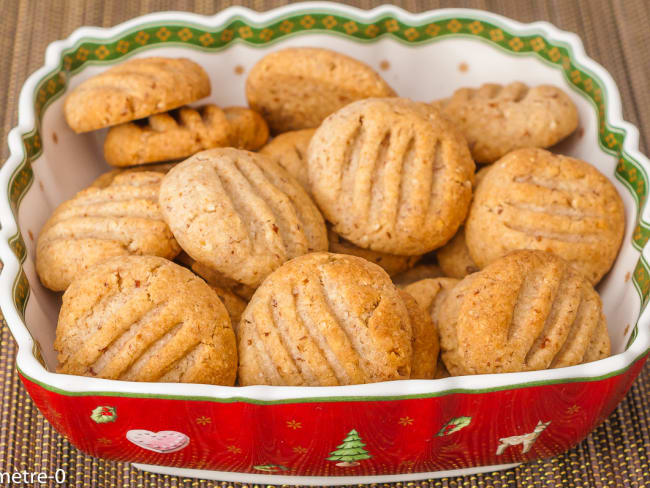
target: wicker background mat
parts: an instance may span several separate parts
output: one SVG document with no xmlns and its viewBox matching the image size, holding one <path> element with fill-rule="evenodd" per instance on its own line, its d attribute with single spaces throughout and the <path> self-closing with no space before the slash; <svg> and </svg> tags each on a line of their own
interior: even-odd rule
<svg viewBox="0 0 650 488">
<path fill-rule="evenodd" d="M 617 82 L 622 94 L 625 119 L 641 128 L 641 150 L 647 154 L 650 135 L 650 92 L 646 86 L 650 75 L 650 56 L 648 26 L 650 22 L 650 2 L 646 0 L 564 0 L 548 1 L 526 0 L 479 0 L 464 2 L 447 2 L 409 0 L 396 3 L 413 12 L 443 7 L 469 7 L 489 10 L 526 22 L 546 19 L 562 29 L 576 32 L 583 40 L 587 53 L 607 68 Z M 425 481 L 405 484 L 416 487 L 496 487 L 537 486 L 541 487 L 612 486 L 650 487 L 650 366 L 646 366 L 625 399 L 607 421 L 577 447 L 560 457 L 535 462 L 507 471 L 467 477 Z M 14 365 L 16 348 L 13 340 L 2 318 L 0 373 L 2 381 L 0 388 L 0 472 L 24 471 L 54 473 L 57 468 L 66 469 L 69 486 L 116 487 L 236 486 L 232 484 L 176 478 L 143 473 L 126 464 L 103 461 L 80 453 L 55 432 L 34 406 L 18 379 Z M 0 122 L 3 126 L 3 139 L 17 120 L 17 102 L 20 87 L 29 74 L 43 64 L 45 47 L 54 40 L 64 38 L 81 25 L 110 26 L 146 12 L 165 10 L 187 10 L 211 15 L 231 2 L 199 0 L 140 1 L 22 0 L 0 0 L 0 53 L 3 57 L 3 68 L 0 72 L 0 93 L 6 94 L 5 103 L 0 103 Z M 287 3 L 274 0 L 234 2 L 263 11 Z M 362 0 L 358 2 L 346 2 L 366 9 L 378 3 Z M 2 144 L 1 161 L 6 159 L 9 150 Z"/>
</svg>

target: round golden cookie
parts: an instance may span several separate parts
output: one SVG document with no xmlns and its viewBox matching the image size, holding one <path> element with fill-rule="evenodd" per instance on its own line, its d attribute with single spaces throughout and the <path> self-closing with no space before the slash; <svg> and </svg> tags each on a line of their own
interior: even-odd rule
<svg viewBox="0 0 650 488">
<path fill-rule="evenodd" d="M 308 194 L 311 193 L 309 183 L 306 158 L 308 146 L 316 129 L 305 129 L 294 131 L 286 132 L 277 136 L 260 150 L 261 153 L 274 158 L 280 166 L 281 166 L 299 182 Z"/>
<path fill-rule="evenodd" d="M 105 188 L 111 184 L 117 175 L 126 173 L 141 172 L 145 171 L 150 172 L 156 172 L 164 174 L 166 173 L 178 163 L 176 162 L 169 162 L 167 163 L 151 164 L 143 166 L 138 166 L 122 169 L 115 169 L 102 174 L 93 181 L 90 185 L 90 187 Z"/>
<path fill-rule="evenodd" d="M 565 261 L 551 253 L 527 250 L 520 250 L 511 253 L 478 272 L 464 278 L 443 301 L 437 312 L 443 362 L 451 374 L 455 375 L 513 372 L 563 367 L 604 358 L 610 354 L 609 338 L 599 296 L 588 281 Z"/>
<path fill-rule="evenodd" d="M 153 114 L 167 111 L 210 95 L 211 88 L 208 76 L 203 68 L 189 59 L 177 58 L 149 57 L 128 60 L 84 81 L 72 90 L 66 98 L 64 104 L 64 115 L 69 126 L 78 133 L 94 130 L 149 116 Z"/>
<path fill-rule="evenodd" d="M 211 287 L 225 289 L 242 298 L 247 301 L 251 298 L 255 291 L 255 287 L 248 286 L 233 279 L 227 277 L 222 273 L 208 266 L 188 258 L 191 260 L 190 269 L 195 273 L 203 278 Z"/>
<path fill-rule="evenodd" d="M 231 107 L 222 109 L 212 104 L 197 108 L 184 107 L 163 113 L 151 115 L 147 119 L 124 123 L 109 129 L 104 142 L 104 157 L 111 166 L 121 167 L 186 158 L 202 150 L 218 147 L 235 147 L 250 150 L 259 149 L 268 139 L 268 128 L 260 115 L 249 109 L 241 107 Z"/>
<path fill-rule="evenodd" d="M 227 277 L 251 287 L 256 287 L 269 274 L 283 263 L 297 256 L 315 251 L 326 250 L 328 245 L 325 224 L 318 209 L 297 182 L 269 157 L 233 148 L 220 148 L 201 152 L 174 167 L 164 178 L 160 191 L 160 205 L 164 217 L 182 248 L 196 261 L 223 274 Z"/>
<path fill-rule="evenodd" d="M 479 270 L 478 266 L 474 262 L 467 247 L 465 239 L 465 231 L 463 226 L 461 226 L 454 237 L 444 246 L 438 249 L 436 253 L 437 259 L 441 269 L 445 276 L 460 279 Z"/>
<path fill-rule="evenodd" d="M 527 148 L 514 151 L 495 163 L 476 190 L 465 228 L 465 236 L 470 255 L 478 267 L 482 268 L 512 250 L 519 249 L 536 249 L 553 252 L 571 263 L 595 285 L 610 268 L 616 257 L 623 237 L 625 218 L 622 200 L 611 182 L 592 165 L 574 158 L 554 154 L 542 149 Z"/>
<path fill-rule="evenodd" d="M 248 303 L 230 290 L 216 286 L 210 285 L 210 287 L 214 290 L 218 297 L 225 307 L 229 316 L 231 324 L 236 335 L 237 336 L 240 319 Z"/>
<path fill-rule="evenodd" d="M 392 277 L 394 284 L 399 287 L 403 288 L 410 284 L 420 280 L 442 277 L 445 276 L 439 265 L 432 263 L 421 263 Z"/>
<path fill-rule="evenodd" d="M 411 322 L 412 332 L 412 339 L 411 344 L 412 348 L 411 367 L 410 379 L 433 379 L 436 374 L 438 360 L 439 348 L 438 332 L 428 313 L 427 313 L 420 307 L 415 299 L 407 292 L 400 290 L 400 294 L 405 305 Z"/>
<path fill-rule="evenodd" d="M 420 258 L 420 256 L 402 256 L 374 251 L 359 247 L 341 237 L 328 227 L 329 251 L 333 253 L 353 255 L 363 258 L 380 266 L 391 276 L 398 274 L 411 269 Z"/>
<path fill-rule="evenodd" d="M 519 81 L 507 85 L 485 84 L 478 89 L 462 88 L 456 91 L 452 97 L 434 103 L 460 130 L 466 138 L 474 160 L 480 163 L 491 163 L 513 150 L 526 147 L 550 147 L 566 137 L 575 130 L 579 123 L 577 108 L 568 96 L 560 89 L 554 86 L 542 85 L 531 88 Z"/>
<path fill-rule="evenodd" d="M 382 252 L 401 255 L 421 255 L 445 244 L 454 234 L 465 218 L 470 202 L 474 177 L 474 165 L 463 137 L 439 112 L 427 104 L 394 98 L 390 99 L 368 99 L 352 103 L 327 118 L 313 136 L 308 152 L 308 171 L 313 196 L 326 219 L 332 223 L 335 232 L 358 246 Z"/>
<path fill-rule="evenodd" d="M 381 268 L 358 257 L 328 253 L 313 253 L 290 260 L 270 275 L 255 292 L 240 321 L 238 342 L 240 358 L 238 376 L 240 385 L 279 385 L 324 386 L 358 384 L 409 378 L 411 367 L 411 324 L 407 309 L 399 292 Z"/>
<path fill-rule="evenodd" d="M 60 373 L 135 381 L 199 383 L 233 385 L 236 377 L 237 361 L 236 339 L 226 310 L 213 290 L 190 271 L 165 259 L 152 256 L 122 256 L 107 261 L 94 267 L 77 278 L 65 292 L 57 326 L 55 346 L 58 356 Z"/>
<path fill-rule="evenodd" d="M 282 49 L 264 56 L 251 70 L 246 83 L 246 94 L 250 107 L 263 115 L 273 133 L 318 127 L 325 117 L 353 101 L 365 98 L 395 96 L 395 92 L 374 70 L 365 64 L 338 52 L 319 48 L 302 47 Z"/>
<path fill-rule="evenodd" d="M 158 194 L 163 175 L 157 172 L 129 172 L 113 176 L 111 183 L 104 187 L 94 186 L 87 188 L 59 206 L 44 225 L 38 237 L 36 251 L 36 269 L 43 285 L 55 291 L 64 291 L 76 277 L 90 267 L 112 257 L 132 254 L 141 255 L 153 255 L 172 259 L 180 252 L 180 248 L 162 217 L 158 202 Z"/>
</svg>

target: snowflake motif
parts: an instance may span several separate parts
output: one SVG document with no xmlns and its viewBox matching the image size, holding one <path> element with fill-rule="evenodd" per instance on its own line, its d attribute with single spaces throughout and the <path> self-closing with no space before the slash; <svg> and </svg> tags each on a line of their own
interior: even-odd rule
<svg viewBox="0 0 650 488">
<path fill-rule="evenodd" d="M 156 36 L 160 41 L 164 42 L 173 34 L 166 27 L 162 27 L 156 32 Z"/>
<path fill-rule="evenodd" d="M 186 27 L 182 29 L 177 33 L 177 34 L 180 39 L 185 42 L 186 42 L 193 37 L 193 35 L 191 31 Z"/>
<path fill-rule="evenodd" d="M 548 51 L 548 55 L 550 59 L 554 62 L 556 62 L 560 59 L 561 55 L 561 54 L 557 47 L 554 47 Z"/>
<path fill-rule="evenodd" d="M 199 41 L 201 42 L 203 46 L 208 46 L 214 42 L 214 40 L 210 33 L 206 32 L 204 34 L 199 37 Z"/>
<path fill-rule="evenodd" d="M 462 29 L 462 24 L 456 19 L 452 19 L 447 25 L 448 30 L 454 33 L 456 33 Z"/>
<path fill-rule="evenodd" d="M 227 451 L 234 454 L 238 454 L 241 453 L 241 448 L 238 447 L 233 445 L 229 445 L 228 447 L 227 445 Z"/>
<path fill-rule="evenodd" d="M 292 429 L 295 430 L 302 428 L 302 423 L 297 421 L 293 419 L 286 422 L 287 427 Z"/>
<path fill-rule="evenodd" d="M 56 91 L 57 85 L 55 80 L 54 79 L 50 79 L 47 84 L 47 91 L 51 94 L 52 94 Z"/>
<path fill-rule="evenodd" d="M 262 30 L 259 34 L 260 39 L 267 42 L 272 38 L 274 33 L 273 30 L 267 28 Z"/>
<path fill-rule="evenodd" d="M 358 31 L 358 26 L 355 22 L 351 21 L 347 22 L 343 25 L 343 26 L 347 34 L 351 35 L 352 34 Z"/>
<path fill-rule="evenodd" d="M 582 79 L 578 70 L 573 70 L 570 75 L 571 79 L 575 85 L 576 84 L 579 83 Z"/>
<path fill-rule="evenodd" d="M 297 446 L 292 449 L 294 453 L 300 454 L 304 454 L 308 452 L 308 451 L 305 447 L 299 446 Z"/>
<path fill-rule="evenodd" d="M 568 408 L 567 408 L 566 412 L 568 415 L 572 415 L 576 413 L 581 410 L 581 407 L 575 404 Z"/>
<path fill-rule="evenodd" d="M 309 15 L 307 15 L 301 19 L 300 24 L 306 29 L 308 29 L 312 28 L 315 23 L 315 20 Z"/>
<path fill-rule="evenodd" d="M 412 42 L 416 40 L 420 35 L 418 31 L 415 28 L 411 27 L 404 32 L 404 36 L 410 41 Z"/>
<path fill-rule="evenodd" d="M 253 34 L 252 29 L 248 26 L 242 26 L 244 27 L 240 27 L 238 31 L 241 38 L 243 39 L 247 39 L 253 36 Z"/>
<path fill-rule="evenodd" d="M 482 24 L 477 20 L 468 25 L 469 30 L 475 35 L 477 35 L 484 30 L 484 28 Z"/>
<path fill-rule="evenodd" d="M 612 133 L 609 133 L 605 138 L 605 142 L 606 142 L 609 148 L 613 148 L 617 143 L 617 141 L 615 137 Z M 631 178 L 630 181 L 633 181 Z"/>
<path fill-rule="evenodd" d="M 394 32 L 398 30 L 399 30 L 399 25 L 396 19 L 389 19 L 385 21 L 385 25 L 387 32 Z"/>
<path fill-rule="evenodd" d="M 277 28 L 286 34 L 290 33 L 293 30 L 294 24 L 290 21 L 286 19 L 280 24 L 281 25 Z"/>
<path fill-rule="evenodd" d="M 211 418 L 206 416 L 201 416 L 197 418 L 196 419 L 196 423 L 203 426 L 207 425 L 211 423 Z"/>
<path fill-rule="evenodd" d="M 134 39 L 135 42 L 141 45 L 142 45 L 146 44 L 149 38 L 149 34 L 143 31 L 139 31 Z"/>
<path fill-rule="evenodd" d="M 119 41 L 116 47 L 116 51 L 120 52 L 120 53 L 124 54 L 128 52 L 129 46 L 130 45 L 128 41 L 122 40 L 120 41 Z"/>
<path fill-rule="evenodd" d="M 71 69 L 72 63 L 72 58 L 69 56 L 65 56 L 64 59 L 63 65 L 65 70 L 68 71 Z"/>
<path fill-rule="evenodd" d="M 591 92 L 591 91 L 593 88 L 593 82 L 591 78 L 587 78 L 583 83 L 584 88 L 587 92 Z"/>
<path fill-rule="evenodd" d="M 337 21 L 332 15 L 325 17 L 322 21 L 322 22 L 326 29 L 331 29 L 337 25 Z"/>
<path fill-rule="evenodd" d="M 408 426 L 413 425 L 414 421 L 415 420 L 407 416 L 399 419 L 398 423 L 403 426 L 405 427 Z"/>
<path fill-rule="evenodd" d="M 524 46 L 525 45 L 522 40 L 518 37 L 515 37 L 509 41 L 509 44 L 512 49 L 517 52 L 521 50 Z"/>
<path fill-rule="evenodd" d="M 101 45 L 100 47 L 95 50 L 95 52 L 94 52 L 98 59 L 102 60 L 107 57 L 110 53 L 110 52 L 106 47 L 105 45 Z"/>
<path fill-rule="evenodd" d="M 112 444 L 112 442 L 110 439 L 103 437 L 96 439 L 98 440 L 96 441 L 105 446 Z"/>
</svg>

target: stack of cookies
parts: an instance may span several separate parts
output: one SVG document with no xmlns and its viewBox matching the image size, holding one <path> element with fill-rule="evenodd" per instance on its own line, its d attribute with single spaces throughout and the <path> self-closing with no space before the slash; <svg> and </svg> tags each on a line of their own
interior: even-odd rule
<svg viewBox="0 0 650 488">
<path fill-rule="evenodd" d="M 55 344 L 62 373 L 126 380 L 220 384 L 325 386 L 557 368 L 601 359 L 611 354 L 607 325 L 595 286 L 614 264 L 624 233 L 624 206 L 612 183 L 587 162 L 545 150 L 576 130 L 579 115 L 570 98 L 557 87 L 488 84 L 478 88 L 461 88 L 448 99 L 425 103 L 402 98 L 370 67 L 345 55 L 318 48 L 290 48 L 268 54 L 253 67 L 244 86 L 249 107 L 187 106 L 211 94 L 210 81 L 204 69 L 188 59 L 134 58 L 78 85 L 65 100 L 65 119 L 76 133 L 108 128 L 104 144 L 105 161 L 116 167 L 57 208 L 38 235 L 36 266 L 41 282 L 53 291 L 64 291 Z"/>
</svg>

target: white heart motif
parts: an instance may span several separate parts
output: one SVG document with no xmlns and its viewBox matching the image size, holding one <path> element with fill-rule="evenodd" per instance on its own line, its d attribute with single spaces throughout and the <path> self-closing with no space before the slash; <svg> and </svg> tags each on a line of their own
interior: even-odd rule
<svg viewBox="0 0 650 488">
<path fill-rule="evenodd" d="M 174 431 L 164 431 L 154 432 L 147 430 L 129 430 L 126 435 L 127 440 L 144 449 L 160 453 L 170 453 L 178 451 L 182 449 L 188 445 L 190 440 L 188 436 L 180 432 Z"/>
</svg>

